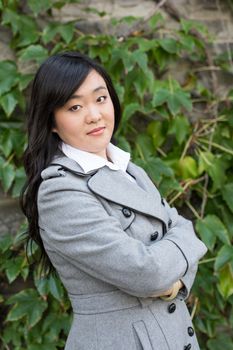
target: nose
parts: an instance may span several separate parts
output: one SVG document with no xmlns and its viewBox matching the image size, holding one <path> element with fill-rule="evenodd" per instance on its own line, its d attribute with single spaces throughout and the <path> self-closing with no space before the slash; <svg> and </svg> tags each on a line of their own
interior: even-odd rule
<svg viewBox="0 0 233 350">
<path fill-rule="evenodd" d="M 101 114 L 98 108 L 99 107 L 93 106 L 89 106 L 88 110 L 87 111 L 86 120 L 88 124 L 90 123 L 94 123 L 98 122 L 101 118 Z"/>
</svg>

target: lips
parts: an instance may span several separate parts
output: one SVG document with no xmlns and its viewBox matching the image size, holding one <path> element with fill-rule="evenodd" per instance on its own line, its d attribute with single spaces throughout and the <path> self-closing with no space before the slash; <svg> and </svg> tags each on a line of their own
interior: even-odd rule
<svg viewBox="0 0 233 350">
<path fill-rule="evenodd" d="M 100 127 L 96 128 L 87 133 L 87 134 L 91 134 L 99 131 L 105 129 L 105 127 Z"/>
</svg>

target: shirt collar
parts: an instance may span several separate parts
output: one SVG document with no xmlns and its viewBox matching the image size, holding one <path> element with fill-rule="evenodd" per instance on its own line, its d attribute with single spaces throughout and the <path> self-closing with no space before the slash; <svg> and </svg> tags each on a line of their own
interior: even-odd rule
<svg viewBox="0 0 233 350">
<path fill-rule="evenodd" d="M 71 146 L 63 142 L 62 141 L 61 148 L 62 152 L 68 157 L 76 161 L 82 168 L 85 173 L 97 169 L 107 166 L 113 170 L 123 170 L 125 173 L 130 159 L 130 153 L 124 151 L 119 148 L 111 143 L 108 144 L 107 149 L 107 156 L 113 161 L 111 162 L 104 158 L 95 154 L 81 150 L 77 148 Z"/>
</svg>

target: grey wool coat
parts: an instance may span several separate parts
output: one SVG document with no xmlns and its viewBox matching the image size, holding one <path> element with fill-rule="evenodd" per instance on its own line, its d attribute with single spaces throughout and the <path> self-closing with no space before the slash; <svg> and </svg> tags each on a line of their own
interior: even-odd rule
<svg viewBox="0 0 233 350">
<path fill-rule="evenodd" d="M 41 236 L 48 255 L 69 294 L 74 314 L 72 326 L 64 350 L 198 350 L 199 348 L 188 310 L 185 301 L 195 278 L 198 260 L 206 253 L 206 247 L 196 236 L 191 222 L 181 216 L 162 199 L 157 189 L 143 169 L 129 161 L 127 171 L 135 178 L 136 183 L 132 182 L 120 171 L 114 171 L 106 167 L 85 174 L 80 166 L 74 161 L 61 154 L 41 174 L 43 180 L 39 188 L 38 197 L 39 224 Z M 184 287 L 173 301 L 165 301 L 152 295 L 166 291 L 178 278 L 183 281 Z"/>
</svg>

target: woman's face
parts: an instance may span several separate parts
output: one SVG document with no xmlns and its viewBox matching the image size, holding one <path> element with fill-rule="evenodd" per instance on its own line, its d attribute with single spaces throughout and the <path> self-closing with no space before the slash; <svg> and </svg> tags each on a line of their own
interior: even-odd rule
<svg viewBox="0 0 233 350">
<path fill-rule="evenodd" d="M 114 125 L 114 107 L 105 82 L 103 78 L 93 69 L 88 75 L 81 86 L 77 89 L 73 95 L 63 107 L 59 108 L 54 111 L 55 125 L 52 132 L 56 132 L 63 141 L 68 144 L 81 150 L 96 154 L 107 159 L 106 148 L 110 141 L 113 133 Z"/>
</svg>

